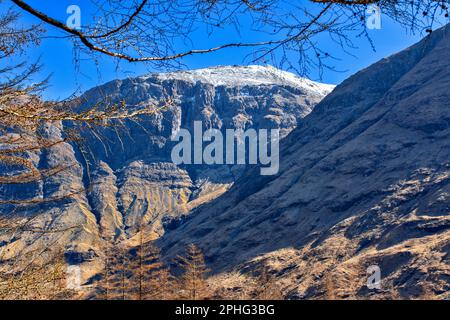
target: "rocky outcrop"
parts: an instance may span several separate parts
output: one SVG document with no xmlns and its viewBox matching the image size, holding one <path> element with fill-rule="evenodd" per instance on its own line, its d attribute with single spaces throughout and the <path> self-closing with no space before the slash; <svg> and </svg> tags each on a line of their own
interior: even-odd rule
<svg viewBox="0 0 450 320">
<path fill-rule="evenodd" d="M 446 27 L 408 49 L 375 64 L 344 81 L 313 110 L 283 142 L 280 154 L 281 169 L 277 176 L 260 176 L 258 168 L 249 168 L 229 191 L 215 200 L 196 209 L 185 222 L 163 236 L 161 244 L 169 257 L 180 251 L 187 243 L 196 243 L 203 249 L 210 265 L 218 273 L 217 281 L 233 277 L 235 271 L 250 272 L 259 264 L 267 264 L 283 286 L 289 298 L 352 298 L 387 297 L 393 298 L 442 297 L 450 290 L 448 255 L 450 236 L 450 196 L 450 91 L 450 38 Z M 371 290 L 367 286 L 367 268 L 374 265 L 381 269 L 381 289 Z"/>
<path fill-rule="evenodd" d="M 40 168 L 64 165 L 67 169 L 36 184 L 2 186 L 2 199 L 23 198 L 44 200 L 75 193 L 75 197 L 24 207 L 2 206 L 1 212 L 8 215 L 13 209 L 15 214 L 36 215 L 35 223 L 42 227 L 54 226 L 59 228 L 57 241 L 70 253 L 70 261 L 94 262 L 96 256 L 91 253 L 100 247 L 102 238 L 128 239 L 133 237 L 139 228 L 145 227 L 146 234 L 153 239 L 161 236 L 165 229 L 178 224 L 177 218 L 186 215 L 194 208 L 217 197 L 227 190 L 240 175 L 243 170 L 243 166 L 178 166 L 172 163 L 170 155 L 174 142 L 170 141 L 170 136 L 181 128 L 192 130 L 194 121 L 202 121 L 204 128 L 215 128 L 222 130 L 229 128 L 280 128 L 283 137 L 287 135 L 333 87 L 309 81 L 271 67 L 250 66 L 246 67 L 223 67 L 163 74 L 152 74 L 142 77 L 113 81 L 88 91 L 82 97 L 81 109 L 106 100 L 112 104 L 124 102 L 131 109 L 152 106 L 169 97 L 175 102 L 166 108 L 156 110 L 152 115 L 115 122 L 111 125 L 82 131 L 83 141 L 60 144 L 50 149 L 30 154 Z M 11 254 L 32 245 L 47 245 L 57 240 L 53 235 L 39 236 L 28 234 L 8 244 Z M 46 128 L 50 137 L 57 138 L 72 125 L 66 124 Z"/>
</svg>

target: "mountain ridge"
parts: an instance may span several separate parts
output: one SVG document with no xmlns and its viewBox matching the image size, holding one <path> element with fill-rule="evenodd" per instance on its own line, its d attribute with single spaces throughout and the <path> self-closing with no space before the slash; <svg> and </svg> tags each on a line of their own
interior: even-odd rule
<svg viewBox="0 0 450 320">
<path fill-rule="evenodd" d="M 444 254 L 450 237 L 448 188 L 450 184 L 448 166 L 450 162 L 448 90 L 450 83 L 450 62 L 446 53 L 450 48 L 446 27 L 411 47 L 379 62 L 359 72 L 341 84 L 316 107 L 282 143 L 280 154 L 280 174 L 272 177 L 260 177 L 255 169 L 250 169 L 222 196 L 194 211 L 184 223 L 164 236 L 160 243 L 168 256 L 172 256 L 188 243 L 195 243 L 203 249 L 211 267 L 219 273 L 245 270 L 250 265 L 267 264 L 292 297 L 313 298 L 324 297 L 330 281 L 346 292 L 340 292 L 341 297 L 387 297 L 394 294 L 409 298 L 416 297 L 429 291 L 440 294 L 449 290 L 449 266 Z M 386 282 L 385 290 L 372 291 L 364 289 L 365 270 L 371 263 L 382 265 L 382 275 Z M 417 277 L 417 283 L 411 285 L 410 277 Z M 434 256 L 427 264 L 426 255 Z"/>
<path fill-rule="evenodd" d="M 174 100 L 173 105 L 148 116 L 118 121 L 109 126 L 91 129 L 83 128 L 80 142 L 63 143 L 47 150 L 37 151 L 28 155 L 40 169 L 62 164 L 71 165 L 68 169 L 36 183 L 24 186 L 1 186 L 1 199 L 31 199 L 44 200 L 74 193 L 74 197 L 53 202 L 26 206 L 0 206 L 1 214 L 35 215 L 36 229 L 50 226 L 67 231 L 60 233 L 58 243 L 65 249 L 68 262 L 83 265 L 83 280 L 93 276 L 98 267 L 102 244 L 106 238 L 133 242 L 142 219 L 146 227 L 146 238 L 153 239 L 164 233 L 165 225 L 173 224 L 172 218 L 189 214 L 191 209 L 222 194 L 241 174 L 244 166 L 177 166 L 171 162 L 170 151 L 174 143 L 170 139 L 173 132 L 183 128 L 192 130 L 194 121 L 202 121 L 205 128 L 215 128 L 219 129 L 278 128 L 285 137 L 323 97 L 323 88 L 317 92 L 296 87 L 291 83 L 273 82 L 273 79 L 262 85 L 258 82 L 239 87 L 222 85 L 214 86 L 209 83 L 179 79 L 171 79 L 166 75 L 164 80 L 153 77 L 140 77 L 113 81 L 87 91 L 81 98 L 81 109 L 107 101 L 113 104 L 124 101 L 130 110 L 153 105 L 168 96 Z M 7 238 L 1 247 L 12 255 L 21 251 L 47 245 L 56 239 L 56 234 L 44 237 L 30 233 L 25 233 L 11 242 Z M 49 139 L 61 138 L 67 129 L 72 129 L 69 123 L 57 123 L 53 125 L 46 124 L 42 130 Z M 273 69 L 257 68 L 272 73 Z"/>
</svg>

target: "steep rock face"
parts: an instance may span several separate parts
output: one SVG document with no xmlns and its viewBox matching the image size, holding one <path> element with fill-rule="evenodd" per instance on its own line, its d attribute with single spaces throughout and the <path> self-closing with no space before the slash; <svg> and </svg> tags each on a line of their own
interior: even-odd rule
<svg viewBox="0 0 450 320">
<path fill-rule="evenodd" d="M 450 194 L 450 68 L 448 27 L 445 27 L 411 48 L 385 59 L 358 73 L 342 83 L 315 108 L 284 141 L 280 153 L 280 173 L 275 177 L 260 177 L 258 168 L 247 170 L 227 193 L 194 211 L 184 223 L 164 236 L 161 243 L 168 256 L 172 256 L 188 243 L 197 243 L 204 251 L 213 270 L 229 272 L 250 270 L 259 263 L 269 264 L 284 286 L 285 291 L 291 298 L 314 297 L 409 297 L 445 295 L 450 289 L 448 254 L 450 235 Z M 382 286 L 380 290 L 368 290 L 366 270 L 372 264 L 381 268 Z"/>
<path fill-rule="evenodd" d="M 171 161 L 170 155 L 174 142 L 170 142 L 171 135 L 182 127 L 192 131 L 194 121 L 202 121 L 204 128 L 217 128 L 223 130 L 229 128 L 279 128 L 283 137 L 294 128 L 333 87 L 313 82 L 270 67 L 251 66 L 247 67 L 221 67 L 191 71 L 156 74 L 130 79 L 113 81 L 88 91 L 83 95 L 81 108 L 107 100 L 112 103 L 125 102 L 130 109 L 152 106 L 169 97 L 174 101 L 169 107 L 156 110 L 154 114 L 137 119 L 118 121 L 110 126 L 82 132 L 84 140 L 73 144 L 65 143 L 49 149 L 30 154 L 40 169 L 62 164 L 68 169 L 35 184 L 2 186 L 2 199 L 57 199 L 57 201 L 18 208 L 3 205 L 0 209 L 3 214 L 20 212 L 26 215 L 38 214 L 34 222 L 41 227 L 58 226 L 58 235 L 37 236 L 28 234 L 12 243 L 5 241 L 12 254 L 34 243 L 46 246 L 58 237 L 58 241 L 68 252 L 68 260 L 78 263 L 83 262 L 94 263 L 95 255 L 91 250 L 99 247 L 102 238 L 126 239 L 133 236 L 143 225 L 151 238 L 159 237 L 164 232 L 164 224 L 175 225 L 171 218 L 189 213 L 193 208 L 218 196 L 227 190 L 243 170 L 243 166 L 176 166 Z M 45 129 L 50 137 L 57 139 L 67 129 L 60 124 Z M 73 198 L 58 199 L 60 196 L 76 193 Z"/>
<path fill-rule="evenodd" d="M 243 166 L 216 166 L 198 165 L 178 167 L 172 164 L 170 154 L 175 143 L 169 140 L 172 134 L 183 127 L 193 133 L 194 121 L 201 121 L 204 129 L 215 128 L 220 129 L 279 128 L 282 137 L 287 135 L 333 87 L 299 78 L 292 74 L 270 67 L 250 66 L 246 67 L 223 67 L 149 75 L 137 78 L 114 81 L 89 91 L 83 97 L 83 105 L 92 105 L 102 100 L 106 95 L 113 104 L 125 101 L 130 109 L 154 105 L 168 97 L 174 101 L 173 105 L 156 110 L 154 114 L 137 119 L 121 121 L 119 125 L 111 128 L 100 128 L 93 134 L 87 133 L 86 156 L 93 172 L 100 161 L 110 167 L 116 178 L 115 183 L 117 208 L 123 216 L 123 230 L 132 235 L 139 220 L 144 216 L 145 223 L 151 223 L 150 231 L 157 237 L 163 232 L 162 223 L 163 218 L 188 213 L 191 209 L 220 195 L 233 183 L 243 170 Z M 117 218 L 108 217 L 102 218 L 103 214 L 114 215 L 112 210 L 107 211 L 97 212 L 101 220 L 119 222 Z"/>
<path fill-rule="evenodd" d="M 12 216 L 14 220 L 19 219 L 16 232 L 0 233 L 0 250 L 2 260 L 14 260 L 22 253 L 32 253 L 28 258 L 39 259 L 44 252 L 52 250 L 64 250 L 68 263 L 86 263 L 84 254 L 97 247 L 99 243 L 100 235 L 96 219 L 90 209 L 82 179 L 83 168 L 77 160 L 72 146 L 68 143 L 60 143 L 48 149 L 29 152 L 28 157 L 33 160 L 38 168 L 43 170 L 53 168 L 59 168 L 55 173 L 33 183 L 2 186 L 1 200 L 12 200 L 32 201 L 18 205 L 4 204 L 0 206 L 0 214 L 7 218 Z M 44 124 L 41 130 L 41 134 L 44 139 L 51 139 L 59 142 L 63 136 L 61 123 L 55 123 L 51 125 Z M 0 261 L 0 267 L 3 261 Z"/>
</svg>

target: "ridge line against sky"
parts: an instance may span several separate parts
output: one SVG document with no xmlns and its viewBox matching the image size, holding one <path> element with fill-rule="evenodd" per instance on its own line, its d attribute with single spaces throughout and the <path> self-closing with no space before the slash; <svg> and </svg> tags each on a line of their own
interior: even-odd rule
<svg viewBox="0 0 450 320">
<path fill-rule="evenodd" d="M 103 56 L 96 61 L 87 59 L 79 60 L 79 66 L 75 64 L 72 42 L 65 39 L 54 38 L 62 33 L 47 25 L 48 34 L 40 46 L 29 50 L 25 59 L 31 61 L 39 57 L 43 67 L 40 76 L 44 77 L 50 75 L 49 87 L 44 94 L 45 99 L 63 99 L 75 93 L 81 93 L 91 88 L 112 80 L 140 76 L 152 72 L 161 72 L 166 70 L 156 70 L 143 63 L 130 63 L 122 61 L 118 63 L 109 57 Z M 332 84 L 338 84 L 356 72 L 419 41 L 424 35 L 414 34 L 382 14 L 382 25 L 381 29 L 368 30 L 376 50 L 372 49 L 370 42 L 365 37 L 352 37 L 356 48 L 348 50 L 351 54 L 345 53 L 342 49 L 329 39 L 319 39 L 322 48 L 328 51 L 336 58 L 334 65 L 340 71 L 324 70 L 322 77 L 316 72 L 307 75 L 312 80 Z M 255 63 L 246 63 L 244 59 L 252 49 L 246 48 L 232 48 L 210 54 L 189 56 L 182 60 L 184 65 L 183 70 L 203 68 L 220 65 L 243 65 Z M 65 12 L 68 6 L 75 4 L 81 6 L 81 20 L 87 0 L 62 0 L 48 5 L 36 0 L 29 0 L 29 4 L 36 5 L 40 2 L 40 7 L 46 9 L 51 16 L 64 22 L 69 15 Z M 234 27 L 230 26 L 213 35 L 209 38 L 194 34 L 194 39 L 200 47 L 210 47 L 218 41 L 225 43 L 236 39 L 233 33 Z M 22 22 L 27 23 L 39 22 L 34 18 L 22 12 Z M 0 4 L 1 11 L 12 6 L 9 1 L 5 1 Z M 268 65 L 273 65 L 272 61 L 268 61 Z M 261 41 L 259 37 L 254 41 Z M 286 70 L 292 72 L 296 71 Z"/>
</svg>

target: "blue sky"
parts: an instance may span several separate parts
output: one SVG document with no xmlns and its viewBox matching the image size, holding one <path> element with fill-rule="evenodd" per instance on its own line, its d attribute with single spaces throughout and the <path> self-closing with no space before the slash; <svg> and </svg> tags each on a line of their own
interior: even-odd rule
<svg viewBox="0 0 450 320">
<path fill-rule="evenodd" d="M 44 40 L 40 46 L 29 50 L 27 59 L 31 61 L 39 57 L 43 65 L 42 76 L 51 74 L 50 85 L 45 94 L 45 98 L 56 99 L 64 98 L 75 92 L 80 92 L 113 79 L 141 75 L 153 71 L 151 66 L 141 63 L 135 63 L 121 62 L 118 68 L 116 61 L 106 56 L 100 58 L 97 63 L 91 60 L 82 60 L 78 68 L 74 63 L 73 44 L 66 39 L 49 38 Z M 412 34 L 386 17 L 382 15 L 382 28 L 378 30 L 368 30 L 377 51 L 372 50 L 370 43 L 364 38 L 354 38 L 353 41 L 357 48 L 351 50 L 351 55 L 345 53 L 327 38 L 322 39 L 320 45 L 339 59 L 334 62 L 334 66 L 342 72 L 325 71 L 320 79 L 317 72 L 311 72 L 309 78 L 327 83 L 337 84 L 359 70 L 383 58 L 399 51 L 418 41 L 422 35 L 418 34 Z M 188 69 L 199 68 L 217 65 L 238 65 L 245 64 L 245 57 L 251 49 L 227 49 L 216 53 L 205 55 L 189 56 L 182 61 Z M 68 16 L 66 10 L 69 5 L 75 4 L 80 6 L 82 23 L 89 19 L 90 9 L 88 0 L 52 0 L 48 1 L 34 0 L 26 1 L 54 17 L 64 22 Z M 233 27 L 226 27 L 209 37 L 201 32 L 194 34 L 193 39 L 197 47 L 206 48 L 219 43 L 235 42 L 237 36 Z M 261 34 L 248 31 L 247 38 L 253 41 L 259 41 L 263 39 Z M 23 16 L 23 22 L 28 23 L 37 21 L 24 11 Z M 49 37 L 62 34 L 48 25 L 48 33 Z M 1 7 L 14 5 L 7 0 Z M 244 28 L 249 21 L 241 21 Z"/>
</svg>

